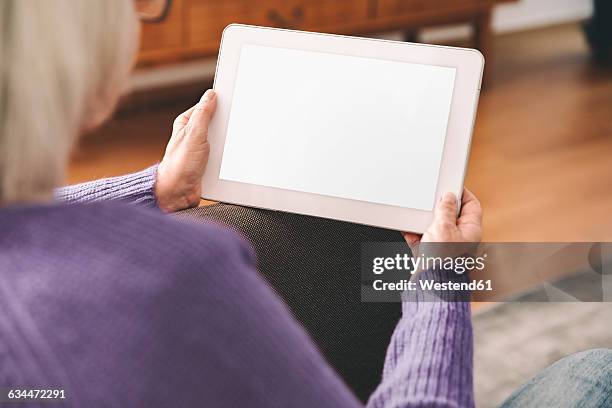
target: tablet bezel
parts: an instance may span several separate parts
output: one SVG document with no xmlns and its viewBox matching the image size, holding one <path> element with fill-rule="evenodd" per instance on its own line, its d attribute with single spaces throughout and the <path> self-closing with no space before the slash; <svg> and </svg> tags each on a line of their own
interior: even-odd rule
<svg viewBox="0 0 612 408">
<path fill-rule="evenodd" d="M 321 217 L 404 231 L 424 232 L 432 221 L 434 211 L 427 211 L 257 185 L 219 179 L 219 175 L 242 44 L 249 44 L 388 60 L 457 68 L 450 113 L 435 198 L 448 191 L 452 192 L 461 197 L 480 90 L 484 61 L 482 54 L 476 50 L 461 48 L 429 45 L 262 27 L 232 24 L 223 31 L 213 88 L 217 94 L 217 108 L 209 128 L 208 137 L 211 149 L 208 163 L 202 182 L 202 198 L 209 200 Z M 407 176 L 406 189 L 411 181 Z"/>
</svg>

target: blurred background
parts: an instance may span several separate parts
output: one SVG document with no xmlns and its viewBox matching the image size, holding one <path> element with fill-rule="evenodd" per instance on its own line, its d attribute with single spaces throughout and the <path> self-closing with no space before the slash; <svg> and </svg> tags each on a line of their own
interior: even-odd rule
<svg viewBox="0 0 612 408">
<path fill-rule="evenodd" d="M 73 157 L 68 181 L 72 183 L 139 170 L 161 159 L 175 116 L 197 102 L 202 92 L 211 86 L 221 33 L 226 24 L 239 23 L 479 48 L 486 57 L 486 67 L 466 184 L 480 199 L 485 210 L 484 241 L 612 241 L 612 69 L 610 53 L 612 46 L 612 3 L 608 0 L 195 0 L 174 0 L 164 22 L 143 25 L 141 48 L 136 69 L 130 80 L 131 93 L 125 98 L 113 120 L 100 129 L 86 136 Z M 476 387 L 479 406 L 494 406 L 514 388 L 549 363 L 572 352 L 593 347 L 612 347 L 612 303 L 570 303 L 562 304 L 517 302 L 493 305 L 476 305 Z"/>
<path fill-rule="evenodd" d="M 609 162 L 612 155 L 612 73 L 607 53 L 612 42 L 610 2 L 597 0 L 597 14 L 592 0 L 225 0 L 173 0 L 167 19 L 160 23 L 143 25 L 141 49 L 136 70 L 131 79 L 131 91 L 113 120 L 103 128 L 85 138 L 74 158 L 69 177 L 70 183 L 137 170 L 160 159 L 175 116 L 196 102 L 202 92 L 211 86 L 222 28 L 233 22 L 472 47 L 480 48 L 486 58 L 486 73 L 481 97 L 466 184 L 481 200 L 486 212 L 484 232 L 486 241 L 603 241 L 612 240 L 612 167 Z M 589 30 L 585 33 L 585 23 L 590 21 Z"/>
</svg>

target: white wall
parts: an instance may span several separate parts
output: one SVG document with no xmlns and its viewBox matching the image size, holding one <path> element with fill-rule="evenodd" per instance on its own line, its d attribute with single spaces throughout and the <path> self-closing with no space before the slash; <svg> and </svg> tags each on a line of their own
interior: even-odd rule
<svg viewBox="0 0 612 408">
<path fill-rule="evenodd" d="M 500 33 L 517 31 L 581 20 L 588 18 L 592 13 L 592 0 L 519 0 L 519 1 L 500 5 L 495 8 L 493 19 L 493 28 L 495 32 Z M 426 42 L 438 42 L 446 40 L 468 38 L 471 33 L 471 27 L 464 25 L 458 25 L 449 27 L 428 29 L 421 32 L 421 41 Z"/>
<path fill-rule="evenodd" d="M 503 4 L 497 7 L 494 13 L 493 27 L 496 32 L 511 32 L 574 21 L 582 20 L 589 17 L 592 12 L 592 0 L 521 0 L 514 3 Z M 133 90 L 139 90 L 181 83 L 191 82 L 212 77 L 214 74 L 216 59 L 211 59 L 204 61 L 196 61 L 168 67 L 164 67 L 143 71 L 136 72 L 131 78 L 130 85 Z M 432 42 L 463 38 L 467 38 L 471 33 L 470 27 L 461 25 L 448 27 L 424 30 L 421 34 L 421 41 L 426 42 Z M 401 35 L 392 33 L 383 37 L 393 39 L 401 39 Z"/>
<path fill-rule="evenodd" d="M 504 32 L 515 31 L 555 24 L 580 20 L 584 19 L 590 16 L 592 12 L 592 0 L 521 0 L 515 3 L 503 4 L 497 7 L 495 11 L 493 25 L 496 32 Z"/>
</svg>

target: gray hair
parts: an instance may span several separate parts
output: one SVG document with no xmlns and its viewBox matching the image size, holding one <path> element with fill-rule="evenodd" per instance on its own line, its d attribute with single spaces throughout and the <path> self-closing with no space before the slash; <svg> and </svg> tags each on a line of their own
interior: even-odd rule
<svg viewBox="0 0 612 408">
<path fill-rule="evenodd" d="M 54 188 L 63 182 L 72 146 L 82 128 L 112 111 L 124 86 L 135 56 L 138 26 L 133 3 L 127 0 L 1 0 L 0 5 L 0 204 L 19 203 L 50 197 Z"/>
</svg>

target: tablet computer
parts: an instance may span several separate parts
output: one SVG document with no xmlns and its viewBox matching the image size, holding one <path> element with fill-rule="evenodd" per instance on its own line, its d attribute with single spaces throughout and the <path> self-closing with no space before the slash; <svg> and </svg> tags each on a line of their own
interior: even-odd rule
<svg viewBox="0 0 612 408">
<path fill-rule="evenodd" d="M 217 110 L 209 128 L 210 156 L 202 183 L 203 199 L 329 218 L 405 231 L 424 232 L 432 220 L 435 201 L 446 191 L 461 195 L 485 59 L 476 50 L 230 24 L 223 33 L 214 82 L 217 99 Z"/>
</svg>

